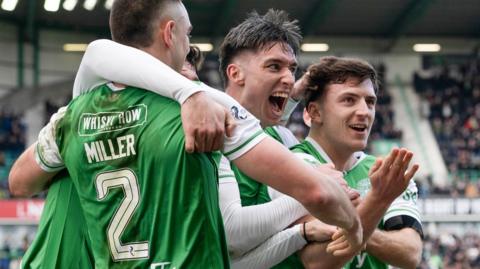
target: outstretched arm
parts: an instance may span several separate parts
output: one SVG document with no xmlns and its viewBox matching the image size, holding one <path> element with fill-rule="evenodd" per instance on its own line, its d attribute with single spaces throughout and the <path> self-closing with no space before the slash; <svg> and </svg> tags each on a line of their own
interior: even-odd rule
<svg viewBox="0 0 480 269">
<path fill-rule="evenodd" d="M 304 205 L 312 215 L 325 223 L 341 227 L 347 230 L 353 238 L 353 245 L 361 244 L 355 240 L 361 240 L 361 227 L 358 216 L 346 193 L 338 183 L 333 179 L 317 171 L 315 168 L 296 157 L 276 141 L 270 138 L 266 138 L 260 143 L 238 159 L 234 160 L 235 165 L 247 175 L 260 181 L 294 198 Z"/>
</svg>

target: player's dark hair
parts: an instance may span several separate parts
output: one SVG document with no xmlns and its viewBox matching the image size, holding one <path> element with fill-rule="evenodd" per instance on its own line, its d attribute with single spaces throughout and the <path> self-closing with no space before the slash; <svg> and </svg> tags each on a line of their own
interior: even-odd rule
<svg viewBox="0 0 480 269">
<path fill-rule="evenodd" d="M 337 84 L 345 83 L 350 78 L 358 79 L 358 83 L 360 83 L 366 79 L 371 79 L 375 92 L 378 91 L 379 84 L 376 69 L 367 62 L 363 60 L 351 58 L 342 58 L 331 56 L 326 57 L 322 57 L 318 63 L 313 64 L 308 68 L 307 72 L 309 72 L 309 79 L 307 83 L 307 90 L 305 94 L 305 106 L 308 106 L 309 103 L 318 100 L 324 93 L 327 86 L 334 83 Z"/>
<path fill-rule="evenodd" d="M 238 54 L 246 50 L 256 51 L 270 47 L 273 47 L 276 43 L 280 43 L 284 46 L 288 46 L 292 49 L 294 54 L 297 55 L 302 37 L 300 31 L 297 20 L 290 20 L 287 13 L 285 11 L 270 9 L 265 15 L 260 15 L 255 11 L 251 12 L 248 16 L 246 20 L 230 30 L 224 39 L 220 47 L 219 56 L 221 77 L 225 88 L 228 83 L 228 78 L 226 74 L 227 67 Z M 290 49 L 286 47 L 284 49 Z"/>
<path fill-rule="evenodd" d="M 200 67 L 203 61 L 203 56 L 199 48 L 200 47 L 198 47 L 194 45 L 190 45 L 190 50 L 186 57 L 187 62 L 189 62 L 195 69 L 197 72 Z"/>
<path fill-rule="evenodd" d="M 112 6 L 109 20 L 112 39 L 117 42 L 135 47 L 147 47 L 153 43 L 153 33 L 158 21 L 163 14 L 164 8 L 168 3 L 181 2 L 181 0 L 115 0 Z"/>
</svg>

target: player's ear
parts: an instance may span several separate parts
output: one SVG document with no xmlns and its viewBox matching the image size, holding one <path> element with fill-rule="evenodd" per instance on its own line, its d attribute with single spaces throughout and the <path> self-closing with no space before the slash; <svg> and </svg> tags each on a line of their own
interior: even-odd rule
<svg viewBox="0 0 480 269">
<path fill-rule="evenodd" d="M 162 22 L 160 29 L 162 29 L 161 34 L 164 41 L 166 47 L 168 48 L 173 47 L 173 46 L 175 42 L 174 37 L 174 33 L 175 21 L 171 20 L 167 20 L 169 21 Z"/>
<path fill-rule="evenodd" d="M 240 65 L 239 65 L 235 63 L 232 63 L 228 65 L 226 69 L 226 74 L 229 82 L 233 83 L 240 86 L 244 86 L 245 84 L 245 75 Z"/>
<path fill-rule="evenodd" d="M 304 108 L 303 112 L 303 116 L 304 124 L 307 125 L 310 129 L 311 127 L 311 118 L 307 110 L 307 108 Z"/>
<path fill-rule="evenodd" d="M 315 102 L 311 102 L 308 104 L 306 109 L 309 116 L 312 124 L 321 124 L 323 120 L 321 107 L 318 101 L 313 101 Z"/>
</svg>

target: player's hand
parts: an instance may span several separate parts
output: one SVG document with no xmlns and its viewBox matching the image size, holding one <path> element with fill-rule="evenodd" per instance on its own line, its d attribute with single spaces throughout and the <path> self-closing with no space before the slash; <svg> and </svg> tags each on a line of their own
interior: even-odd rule
<svg viewBox="0 0 480 269">
<path fill-rule="evenodd" d="M 351 201 L 352 201 L 360 197 L 360 194 L 355 190 L 349 187 L 346 181 L 343 176 L 343 173 L 335 169 L 334 165 L 330 163 L 326 164 L 321 164 L 316 166 L 316 169 L 322 173 L 330 177 L 336 181 L 344 190 L 347 194 Z"/>
<path fill-rule="evenodd" d="M 309 81 L 309 74 L 307 71 L 301 78 L 296 81 L 292 90 L 290 97 L 291 98 L 298 101 L 299 100 L 303 99 L 305 93 L 307 89 Z"/>
<path fill-rule="evenodd" d="M 227 109 L 207 97 L 206 93 L 202 92 L 198 92 L 191 96 L 182 104 L 181 111 L 182 122 L 185 135 L 185 147 L 187 152 L 207 152 L 219 150 L 223 147 L 224 134 L 231 136 L 235 127 L 235 121 Z"/>
<path fill-rule="evenodd" d="M 412 178 L 418 170 L 419 166 L 415 164 L 407 171 L 409 165 L 413 157 L 413 153 L 403 148 L 399 149 L 395 148 L 390 153 L 384 160 L 378 159 L 372 167 L 369 173 L 369 177 L 371 180 L 371 192 L 378 200 L 390 203 L 397 197 L 404 192 Z"/>
<path fill-rule="evenodd" d="M 305 223 L 305 234 L 306 234 L 309 241 L 313 241 L 321 243 L 324 243 L 330 241 L 337 229 L 335 226 L 329 225 L 322 222 L 317 219 L 313 220 Z"/>
<path fill-rule="evenodd" d="M 327 252 L 335 256 L 339 256 L 350 255 L 354 254 L 360 251 L 363 247 L 363 230 L 359 218 L 357 218 L 355 224 L 350 230 L 342 229 L 337 230 L 332 237 L 332 241 L 327 246 Z"/>
</svg>

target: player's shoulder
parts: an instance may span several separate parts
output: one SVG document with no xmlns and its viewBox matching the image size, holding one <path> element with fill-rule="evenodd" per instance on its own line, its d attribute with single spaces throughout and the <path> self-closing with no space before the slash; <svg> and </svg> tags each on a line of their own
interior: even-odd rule
<svg viewBox="0 0 480 269">
<path fill-rule="evenodd" d="M 298 140 L 289 129 L 284 126 L 280 125 L 277 125 L 272 127 L 268 127 L 267 129 L 271 128 L 271 130 L 275 132 L 279 139 L 276 140 L 278 140 L 283 144 L 289 148 L 298 144 L 300 144 Z"/>
</svg>

